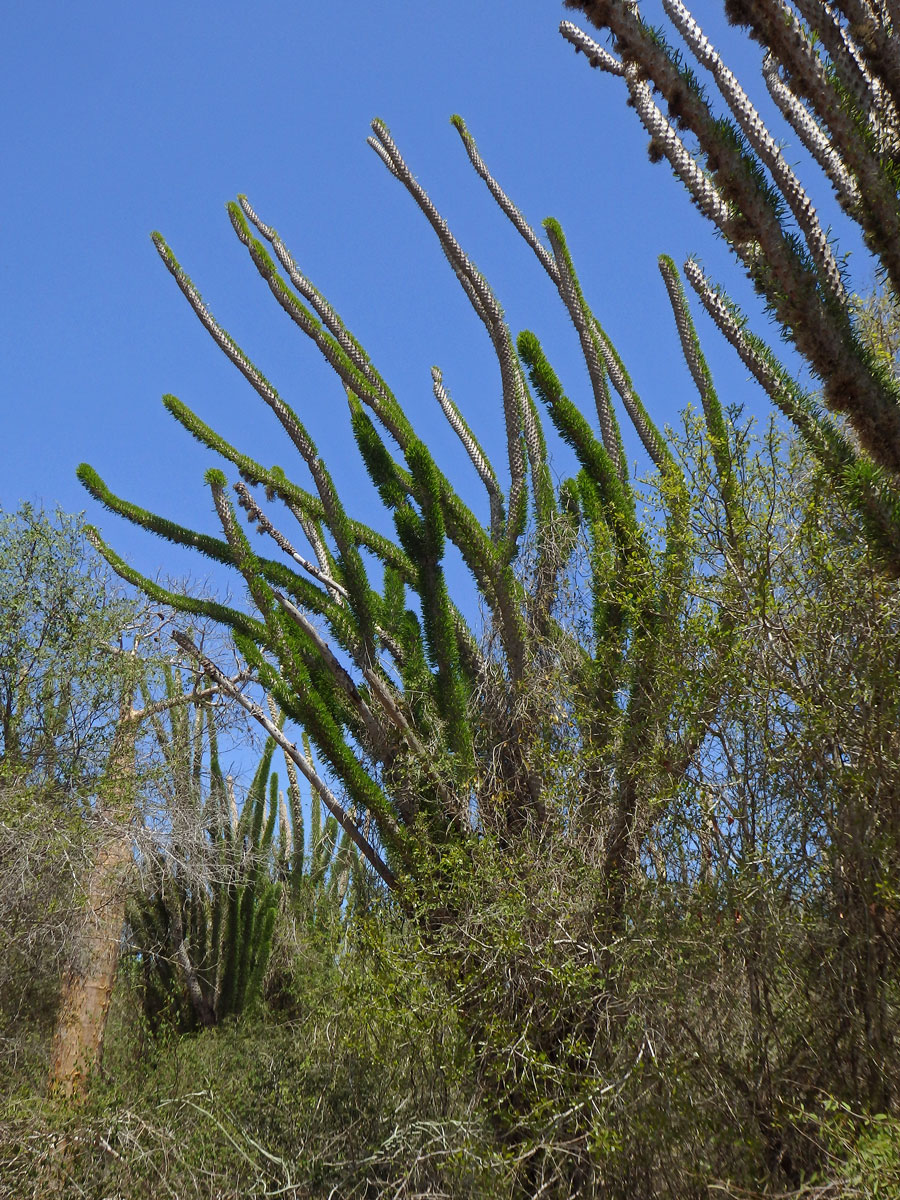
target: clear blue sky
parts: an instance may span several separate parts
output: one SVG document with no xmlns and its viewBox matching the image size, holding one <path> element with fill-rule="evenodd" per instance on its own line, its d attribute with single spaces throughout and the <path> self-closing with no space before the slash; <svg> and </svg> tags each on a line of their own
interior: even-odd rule
<svg viewBox="0 0 900 1200">
<path fill-rule="evenodd" d="M 267 409 L 213 346 L 157 257 L 148 233 L 160 228 L 220 319 L 307 421 L 357 513 L 372 507 L 355 461 L 341 387 L 274 303 L 230 229 L 223 204 L 241 190 L 283 237 L 300 264 L 348 321 L 452 471 L 465 468 L 431 396 L 429 367 L 439 363 L 453 396 L 490 446 L 499 444 L 498 379 L 485 337 L 413 202 L 364 143 L 371 117 L 381 116 L 460 239 L 493 284 L 514 329 L 535 328 L 575 398 L 588 396 L 585 371 L 547 279 L 472 173 L 448 116 L 462 113 L 492 170 L 535 224 L 551 213 L 563 222 L 587 291 L 657 419 L 673 421 L 693 396 L 655 264 L 660 251 L 682 260 L 692 250 L 744 300 L 738 270 L 664 166 L 649 165 L 644 131 L 624 104 L 622 83 L 589 69 L 555 31 L 564 11 L 558 0 L 457 0 L 452 4 L 347 2 L 341 5 L 194 0 L 151 4 L 32 2 L 11 6 L 4 21 L 2 96 L 5 168 L 0 380 L 0 506 L 13 509 L 24 498 L 86 511 L 113 544 L 145 572 L 206 574 L 205 565 L 98 509 L 73 477 L 78 461 L 89 460 L 116 492 L 185 523 L 216 530 L 202 471 L 215 462 L 162 410 L 160 396 L 172 391 L 242 449 L 305 480 Z M 714 330 L 702 327 L 723 398 L 766 408 Z M 758 49 L 722 27 L 720 4 L 705 0 L 695 12 L 740 71 L 757 60 Z"/>
</svg>

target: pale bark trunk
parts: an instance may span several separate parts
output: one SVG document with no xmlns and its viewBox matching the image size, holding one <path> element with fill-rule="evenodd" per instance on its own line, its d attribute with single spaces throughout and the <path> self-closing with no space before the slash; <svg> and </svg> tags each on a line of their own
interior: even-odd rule
<svg viewBox="0 0 900 1200">
<path fill-rule="evenodd" d="M 135 799 L 135 715 L 129 702 L 122 707 L 99 803 L 99 814 L 109 822 L 109 832 L 96 854 L 87 882 L 85 921 L 72 966 L 64 980 L 50 1071 L 50 1088 L 68 1097 L 78 1093 L 99 1065 L 113 987 L 117 971 L 125 914 L 128 876 L 133 865 L 131 829 Z"/>
<path fill-rule="evenodd" d="M 64 981 L 51 1065 L 51 1086 L 67 1096 L 73 1095 L 99 1064 L 112 991 L 117 970 L 125 910 L 125 877 L 132 862 L 131 836 L 127 828 L 112 834 L 95 859 L 89 879 L 86 918 L 76 961 Z"/>
</svg>

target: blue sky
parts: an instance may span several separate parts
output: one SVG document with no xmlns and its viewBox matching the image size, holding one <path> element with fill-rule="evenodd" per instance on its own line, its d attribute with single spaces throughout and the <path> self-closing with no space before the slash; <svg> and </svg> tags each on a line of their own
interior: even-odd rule
<svg viewBox="0 0 900 1200">
<path fill-rule="evenodd" d="M 11 8 L 4 22 L 3 92 L 6 232 L 0 264 L 3 348 L 0 364 L 0 506 L 13 509 L 24 498 L 87 513 L 115 547 L 146 573 L 207 575 L 205 564 L 103 512 L 79 487 L 74 468 L 87 459 L 119 494 L 189 525 L 216 530 L 202 472 L 215 461 L 164 412 L 159 397 L 172 391 L 240 448 L 306 482 L 269 412 L 213 345 L 191 313 L 149 241 L 150 230 L 160 229 L 218 317 L 309 424 L 356 514 L 370 517 L 373 499 L 356 463 L 341 386 L 277 307 L 231 231 L 223 205 L 243 191 L 351 326 L 451 471 L 464 480 L 465 463 L 432 399 L 429 368 L 437 363 L 454 398 L 489 446 L 499 446 L 498 378 L 488 344 L 423 219 L 365 142 L 371 118 L 384 118 L 412 167 L 503 302 L 513 329 L 534 328 L 575 398 L 588 396 L 586 373 L 550 285 L 471 170 L 448 117 L 462 113 L 489 165 L 534 224 L 551 214 L 562 221 L 589 298 L 624 357 L 646 404 L 660 421 L 674 421 L 693 396 L 655 264 L 661 251 L 681 260 L 694 250 L 742 302 L 748 298 L 737 268 L 664 166 L 648 164 L 645 134 L 624 102 L 621 82 L 591 70 L 556 33 L 564 8 L 554 0 L 458 0 L 453 3 L 236 4 L 231 0 L 126 5 L 97 0 L 81 6 L 33 0 Z M 767 408 L 715 331 L 699 322 L 724 400 Z M 708 0 L 694 11 L 759 97 L 758 49 L 722 26 L 719 4 Z"/>
</svg>

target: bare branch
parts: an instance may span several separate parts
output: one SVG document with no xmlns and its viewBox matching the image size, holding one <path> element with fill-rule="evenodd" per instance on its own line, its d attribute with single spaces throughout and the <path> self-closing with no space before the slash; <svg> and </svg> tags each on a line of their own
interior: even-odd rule
<svg viewBox="0 0 900 1200">
<path fill-rule="evenodd" d="M 267 715 L 264 710 L 244 693 L 208 658 L 198 649 L 186 634 L 175 632 L 172 639 L 202 666 L 204 673 L 214 680 L 222 691 L 230 696 L 254 718 L 296 766 L 319 795 L 328 810 L 387 886 L 394 891 L 398 886 L 398 880 L 375 849 L 362 834 L 353 820 L 306 758 Z"/>
<path fill-rule="evenodd" d="M 346 598 L 347 592 L 342 585 L 298 553 L 286 537 L 278 531 L 258 504 L 244 483 L 239 482 L 234 485 L 234 491 L 238 494 L 240 506 L 247 511 L 251 523 L 255 523 L 261 532 L 268 534 L 276 544 L 304 570 L 326 586 L 332 594 L 337 593 Z"/>
</svg>

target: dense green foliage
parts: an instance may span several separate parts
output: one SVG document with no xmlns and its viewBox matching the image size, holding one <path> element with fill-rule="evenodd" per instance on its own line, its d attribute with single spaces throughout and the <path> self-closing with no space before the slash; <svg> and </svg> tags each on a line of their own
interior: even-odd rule
<svg viewBox="0 0 900 1200">
<path fill-rule="evenodd" d="M 139 1196 L 167 1185 L 178 1195 L 235 1196 L 286 1189 L 285 1194 L 516 1196 L 548 1184 L 545 1194 L 704 1195 L 710 1180 L 735 1195 L 829 1187 L 835 1195 L 892 1194 L 898 1176 L 894 1107 L 900 1064 L 896 1046 L 897 710 L 898 596 L 814 466 L 774 428 L 757 434 L 723 413 L 733 451 L 729 510 L 723 502 L 704 420 L 692 412 L 669 446 L 690 487 L 689 518 L 697 564 L 690 583 L 697 610 L 678 647 L 704 648 L 705 609 L 716 602 L 720 558 L 729 550 L 728 514 L 740 518 L 745 559 L 730 598 L 733 627 L 706 747 L 652 817 L 619 929 L 607 935 L 608 897 L 597 827 L 580 825 L 568 799 L 581 752 L 570 732 L 580 684 L 565 662 L 545 665 L 545 684 L 560 712 L 541 749 L 555 824 L 543 836 L 512 841 L 484 834 L 423 869 L 406 915 L 388 897 L 318 920 L 309 901 L 315 870 L 306 855 L 307 899 L 279 905 L 273 948 L 258 1004 L 242 1018 L 185 1039 L 177 1019 L 147 1018 L 144 965 L 138 956 L 123 968 L 101 1079 L 77 1115 L 21 1095 L 5 1108 L 3 1175 L 13 1196 L 61 1175 L 66 1191 Z M 559 594 L 555 617 L 571 629 L 587 626 L 581 569 Z M 639 495 L 648 539 L 667 511 L 652 480 Z M 62 1161 L 53 1149 L 53 1131 L 75 1142 Z"/>
<path fill-rule="evenodd" d="M 896 589 L 877 572 L 817 475 L 774 431 L 759 439 L 726 420 L 735 454 L 728 509 L 717 491 L 715 457 L 696 413 L 670 446 L 689 483 L 699 609 L 715 594 L 719 558 L 728 551 L 728 520 L 740 515 L 746 557 L 730 608 L 746 635 L 731 638 L 722 702 L 710 726 L 718 751 L 700 757 L 652 827 L 641 882 L 630 890 L 627 920 L 616 937 L 614 970 L 598 959 L 597 917 L 603 870 L 575 822 L 512 850 L 485 836 L 473 853 L 446 855 L 435 876 L 421 876 L 421 925 L 380 908 L 350 924 L 312 918 L 300 896 L 323 888 L 330 850 L 293 878 L 294 906 L 281 908 L 271 969 L 253 1020 L 183 1043 L 171 1021 L 147 1023 L 145 961 L 125 968 L 102 1082 L 87 1111 L 64 1120 L 84 1147 L 63 1169 L 83 1187 L 116 1187 L 132 1195 L 159 1183 L 162 1160 L 169 1186 L 188 1193 L 209 1177 L 211 1194 L 240 1194 L 250 1181 L 305 1190 L 396 1188 L 504 1196 L 520 1188 L 523 1165 L 540 1153 L 546 1170 L 568 1170 L 573 1132 L 581 1131 L 611 1184 L 650 1195 L 671 1177 L 690 1195 L 691 1178 L 756 1178 L 764 1162 L 804 1154 L 796 1173 L 892 1175 L 890 1125 L 854 1116 L 861 1096 L 882 1113 L 896 1086 L 893 1035 L 896 842 L 891 815 L 896 763 Z M 194 782 L 211 716 L 203 705 L 170 711 L 158 734 L 164 766 L 155 775 L 184 832 L 196 827 Z M 7 1111 L 6 1163 L 13 1195 L 55 1169 L 47 1134 L 63 1117 L 23 1099 Z M 576 679 L 550 665 L 545 678 L 561 716 L 542 748 L 555 804 L 563 812 L 580 750 L 562 726 L 579 702 Z M 240 819 L 261 843 L 275 807 L 263 765 Z M 576 582 L 558 596 L 556 619 L 575 629 L 591 618 Z M 292 850 L 272 832 L 270 868 L 289 878 Z M 167 870 L 182 907 L 197 876 Z M 311 845 L 335 845 L 333 825 L 312 831 Z M 158 906 L 160 893 L 151 873 L 144 903 Z M 564 1055 L 546 1041 L 565 1029 Z M 188 866 L 183 847 L 168 862 Z"/>
</svg>

